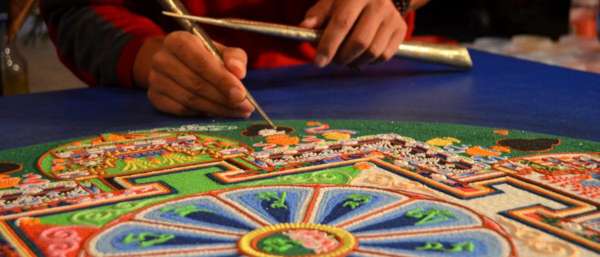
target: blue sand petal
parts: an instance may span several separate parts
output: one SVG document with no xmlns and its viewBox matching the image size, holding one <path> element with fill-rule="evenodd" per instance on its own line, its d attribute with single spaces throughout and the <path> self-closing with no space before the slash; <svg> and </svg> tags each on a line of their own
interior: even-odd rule
<svg viewBox="0 0 600 257">
<path fill-rule="evenodd" d="M 407 199 L 407 198 L 399 194 L 390 193 L 383 191 L 358 188 L 332 188 L 330 189 L 322 189 L 321 197 L 316 208 L 313 223 L 333 225 L 336 225 L 369 212 L 373 212 L 380 208 L 384 208 L 390 204 L 398 203 Z M 344 206 L 348 196 L 353 194 L 365 195 L 371 197 L 370 201 L 354 208 L 348 206 Z"/>
<path fill-rule="evenodd" d="M 245 218 L 232 208 L 212 197 L 208 196 L 202 196 L 194 198 L 179 201 L 169 202 L 156 206 L 138 215 L 139 219 L 177 225 L 189 226 L 200 228 L 242 233 L 254 230 L 259 226 L 250 220 Z M 180 212 L 174 211 L 178 208 L 192 208 L 198 210 L 194 212 Z"/>
<path fill-rule="evenodd" d="M 361 239 L 360 249 L 368 251 L 375 251 L 379 252 L 405 256 L 424 257 L 449 257 L 453 256 L 466 257 L 504 257 L 510 255 L 510 247 L 506 240 L 495 233 L 491 231 L 483 229 L 474 229 L 474 230 L 438 233 L 426 235 L 415 235 L 400 237 L 385 237 L 381 239 Z M 448 249 L 453 245 L 469 242 L 473 245 L 472 251 L 464 251 L 454 252 L 426 250 L 417 250 L 417 248 L 433 242 L 443 244 Z"/>
<path fill-rule="evenodd" d="M 220 196 L 236 204 L 240 205 L 244 210 L 253 214 L 261 218 L 270 224 L 287 223 L 294 223 L 301 222 L 304 217 L 305 212 L 313 193 L 313 189 L 302 187 L 283 187 L 260 188 L 253 188 L 228 192 Z M 285 192 L 286 194 L 285 200 L 286 208 L 272 208 L 271 203 L 273 202 L 261 200 L 258 196 L 259 193 L 272 192 L 280 196 Z"/>
<path fill-rule="evenodd" d="M 156 252 L 172 251 L 176 252 L 197 249 L 228 247 L 235 247 L 238 237 L 232 236 L 227 236 L 211 233 L 200 233 L 192 231 L 179 229 L 174 229 L 150 224 L 135 222 L 125 222 L 105 231 L 92 241 L 96 243 L 91 247 L 101 255 L 126 254 L 146 254 Z M 138 241 L 128 242 L 126 238 L 133 235 L 139 235 L 142 234 L 149 234 L 157 236 L 166 235 L 171 237 L 167 240 L 150 245 L 142 246 Z M 155 237 L 147 238 L 149 241 Z"/>
<path fill-rule="evenodd" d="M 420 200 L 399 207 L 388 212 L 379 213 L 372 216 L 357 224 L 353 224 L 346 228 L 349 231 L 358 236 L 376 233 L 378 234 L 385 233 L 390 233 L 416 231 L 422 231 L 438 229 L 462 227 L 480 225 L 481 223 L 480 219 L 466 210 L 452 205 L 434 201 Z M 419 208 L 425 210 L 436 209 L 449 211 L 453 213 L 454 217 L 447 220 L 432 223 L 416 225 L 419 220 L 407 217 L 405 213 Z"/>
</svg>

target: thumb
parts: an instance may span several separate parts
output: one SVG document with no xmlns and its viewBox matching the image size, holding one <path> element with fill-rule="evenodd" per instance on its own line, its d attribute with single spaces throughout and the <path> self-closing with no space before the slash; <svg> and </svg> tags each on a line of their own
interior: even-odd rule
<svg viewBox="0 0 600 257">
<path fill-rule="evenodd" d="M 329 15 L 332 9 L 334 1 L 332 0 L 320 0 L 313 6 L 308 10 L 305 16 L 305 19 L 301 22 L 300 26 L 302 27 L 309 28 L 313 29 L 318 28 L 323 24 Z"/>
<path fill-rule="evenodd" d="M 247 55 L 245 51 L 240 48 L 223 47 L 222 52 L 225 67 L 239 79 L 241 80 L 245 78 L 247 71 Z"/>
</svg>

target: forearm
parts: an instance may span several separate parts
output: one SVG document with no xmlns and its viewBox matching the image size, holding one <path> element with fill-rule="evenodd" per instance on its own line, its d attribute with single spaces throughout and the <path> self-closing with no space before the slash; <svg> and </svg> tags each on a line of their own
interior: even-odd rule
<svg viewBox="0 0 600 257">
<path fill-rule="evenodd" d="M 420 8 L 429 2 L 429 0 L 412 0 L 410 5 L 410 9 L 413 10 L 418 10 L 416 9 Z"/>
<path fill-rule="evenodd" d="M 134 70 L 136 56 L 148 38 L 159 36 L 163 34 L 162 29 L 149 19 L 129 10 L 122 1 L 119 5 L 113 1 L 59 0 L 41 0 L 40 5 L 45 19 L 48 25 L 51 37 L 56 46 L 61 60 L 79 77 L 90 85 L 109 85 L 129 87 L 135 85 Z"/>
<path fill-rule="evenodd" d="M 136 86 L 144 88 L 148 88 L 148 78 L 150 71 L 152 67 L 152 61 L 155 54 L 162 48 L 164 40 L 164 36 L 159 36 L 146 39 L 140 48 L 136 56 L 133 68 L 133 75 Z"/>
</svg>

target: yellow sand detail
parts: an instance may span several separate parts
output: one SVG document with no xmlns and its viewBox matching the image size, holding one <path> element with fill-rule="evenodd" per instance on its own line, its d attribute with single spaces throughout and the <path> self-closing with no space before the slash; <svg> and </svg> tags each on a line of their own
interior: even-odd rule
<svg viewBox="0 0 600 257">
<path fill-rule="evenodd" d="M 7 175 L 0 175 L 0 189 L 4 189 L 11 188 L 19 184 L 20 180 L 20 178 L 16 177 L 11 177 Z"/>
<path fill-rule="evenodd" d="M 299 137 L 291 136 L 284 134 L 275 134 L 277 135 L 273 135 L 266 137 L 265 141 L 269 144 L 282 145 L 282 146 L 291 145 L 295 145 L 299 143 L 300 142 L 300 138 Z"/>
<path fill-rule="evenodd" d="M 475 147 L 471 147 L 466 150 L 466 153 L 471 156 L 487 156 L 485 157 L 494 156 L 500 156 L 501 154 L 502 153 L 492 150 L 485 149 L 480 146 L 473 146 Z"/>
<path fill-rule="evenodd" d="M 493 146 L 491 146 L 490 149 L 503 153 L 511 153 L 511 151 L 510 147 L 495 145 Z"/>
<path fill-rule="evenodd" d="M 453 137 L 440 137 L 436 138 L 433 138 L 425 142 L 427 143 L 427 144 L 440 147 L 444 147 L 450 145 L 451 145 L 462 142 L 458 139 Z"/>
<path fill-rule="evenodd" d="M 509 130 L 505 129 L 498 129 L 493 131 L 495 132 L 494 133 L 498 135 L 505 136 L 509 135 L 510 131 L 509 133 Z"/>
<path fill-rule="evenodd" d="M 322 134 L 322 135 L 325 139 L 332 140 L 337 140 L 335 141 L 344 140 L 348 140 L 351 138 L 351 134 L 350 133 L 336 132 L 327 132 Z"/>
</svg>

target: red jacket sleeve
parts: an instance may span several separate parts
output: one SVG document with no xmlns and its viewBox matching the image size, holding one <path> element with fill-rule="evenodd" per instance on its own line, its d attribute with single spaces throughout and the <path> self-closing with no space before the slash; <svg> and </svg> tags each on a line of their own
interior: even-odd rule
<svg viewBox="0 0 600 257">
<path fill-rule="evenodd" d="M 407 34 L 405 40 L 410 40 L 412 37 L 415 27 L 416 12 L 414 11 L 410 11 L 412 12 L 407 13 L 404 17 L 407 24 Z"/>
<path fill-rule="evenodd" d="M 40 0 L 40 8 L 49 30 L 50 36 L 56 47 L 60 59 L 68 68 L 89 85 L 118 86 L 130 87 L 134 85 L 132 71 L 136 55 L 143 42 L 147 38 L 164 34 L 163 30 L 149 18 L 160 10 L 154 10 L 147 0 Z"/>
<path fill-rule="evenodd" d="M 172 20 L 161 15 L 161 8 L 154 0 L 40 0 L 41 10 L 49 29 L 50 35 L 56 46 L 59 57 L 65 65 L 87 84 L 108 86 L 113 85 L 129 87 L 133 85 L 133 67 L 136 55 L 144 41 L 148 38 L 164 34 Z M 241 32 L 235 33 L 229 30 L 214 30 L 210 28 L 212 38 L 228 45 L 242 47 L 248 51 L 251 66 L 255 68 L 277 67 L 305 63 L 313 59 L 315 54 L 315 48 L 307 43 L 301 43 L 282 40 L 274 40 L 270 37 Z M 192 14 L 239 17 L 250 19 L 265 18 L 274 22 L 300 22 L 312 1 L 301 2 L 282 2 L 278 0 L 253 0 L 217 0 L 213 1 L 187 1 Z M 406 18 L 410 35 L 413 29 L 414 13 L 409 13 Z"/>
</svg>

